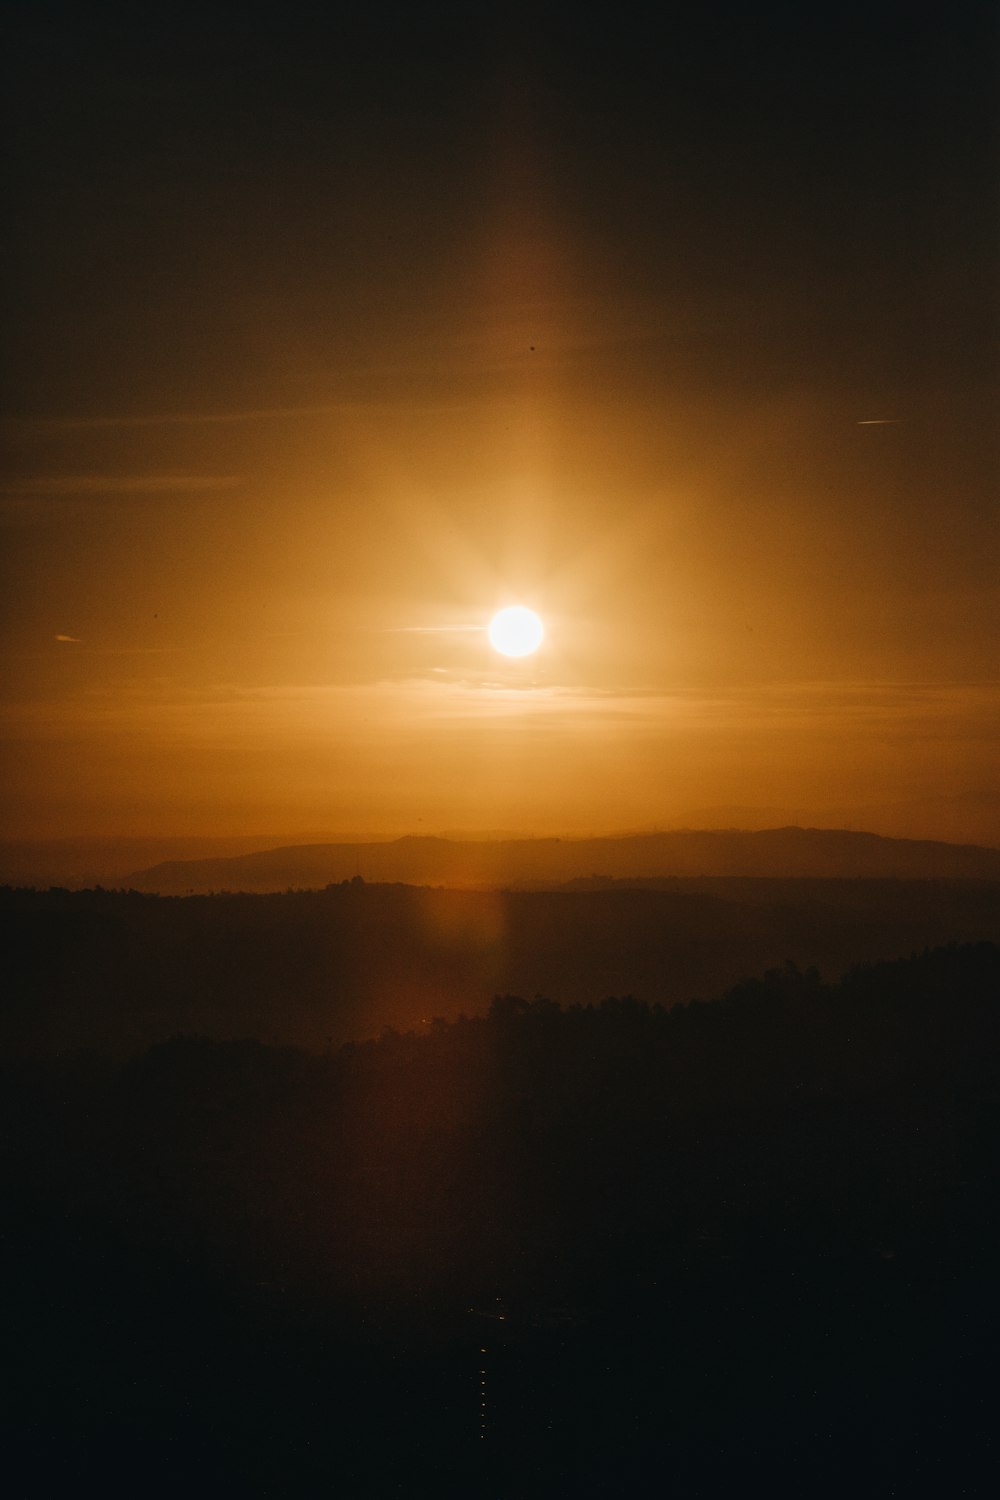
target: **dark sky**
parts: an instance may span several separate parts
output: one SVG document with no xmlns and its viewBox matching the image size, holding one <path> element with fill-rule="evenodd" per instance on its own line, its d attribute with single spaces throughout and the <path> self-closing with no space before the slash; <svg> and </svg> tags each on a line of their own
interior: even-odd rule
<svg viewBox="0 0 1000 1500">
<path fill-rule="evenodd" d="M 452 322 L 482 290 L 480 261 L 491 231 L 561 237 L 570 262 L 549 268 L 567 289 L 630 300 L 657 324 L 639 375 L 719 387 L 816 385 L 885 403 L 908 391 L 977 386 L 995 372 L 996 248 L 996 24 L 989 7 L 873 6 L 666 7 L 655 26 L 620 8 L 505 8 L 474 25 L 435 7 L 376 7 L 363 25 L 337 5 L 322 18 L 245 7 L 23 7 L 13 57 L 12 411 L 26 416 L 132 409 L 298 392 L 311 396 L 396 343 L 400 320 Z"/>
<path fill-rule="evenodd" d="M 7 7 L 9 127 L 5 364 L 6 710 L 14 831 L 332 827 L 402 830 L 416 821 L 556 828 L 655 821 L 707 802 L 840 806 L 890 798 L 978 798 L 995 791 L 998 279 L 997 16 L 993 5 L 893 6 L 826 6 L 636 7 L 326 7 Z M 482 646 L 489 612 L 512 598 L 540 609 L 551 641 L 526 678 L 505 675 Z"/>
</svg>

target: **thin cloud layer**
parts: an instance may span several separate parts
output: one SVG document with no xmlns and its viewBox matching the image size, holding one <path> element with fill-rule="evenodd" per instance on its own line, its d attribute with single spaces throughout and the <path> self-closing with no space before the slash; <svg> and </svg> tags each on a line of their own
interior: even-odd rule
<svg viewBox="0 0 1000 1500">
<path fill-rule="evenodd" d="M 151 495 L 197 493 L 232 489 L 241 482 L 238 476 L 186 474 L 130 475 L 102 474 L 40 475 L 11 480 L 0 487 L 0 495 L 16 498 L 101 497 L 111 495 Z"/>
</svg>

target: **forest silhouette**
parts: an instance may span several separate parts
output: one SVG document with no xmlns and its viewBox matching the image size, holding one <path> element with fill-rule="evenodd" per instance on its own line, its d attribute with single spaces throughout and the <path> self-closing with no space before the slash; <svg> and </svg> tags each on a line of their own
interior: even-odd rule
<svg viewBox="0 0 1000 1500">
<path fill-rule="evenodd" d="M 12 1056 L 5 1067 L 11 1267 L 18 1356 L 13 1412 L 16 1454 L 39 1494 L 99 1478 L 105 1493 L 125 1493 L 140 1471 L 145 1492 L 389 1495 L 724 1494 L 733 1484 L 832 1496 L 863 1474 L 862 1493 L 974 1493 L 988 1466 L 992 1418 L 986 1407 L 995 1312 L 999 946 L 982 941 L 850 969 L 838 983 L 787 962 L 715 999 L 663 1008 L 628 997 L 562 1007 L 547 998 L 497 995 L 487 1010 L 318 1052 L 251 1039 L 176 1035 L 134 1055 Z"/>
<path fill-rule="evenodd" d="M 858 963 L 898 957 L 931 946 L 984 939 L 1000 942 L 1000 882 L 981 880 L 783 880 L 706 878 L 632 884 L 596 881 L 565 890 L 475 891 L 367 884 L 356 877 L 328 888 L 278 894 L 159 898 L 128 891 L 0 890 L 0 911 L 10 992 L 0 1022 L 4 1045 L 27 1055 L 61 1054 L 80 1049 L 124 1056 L 178 1033 L 284 1042 L 317 1050 L 378 1034 L 386 1026 L 421 1029 L 435 1017 L 484 1012 L 495 993 L 545 994 L 561 1004 L 592 1004 L 617 993 L 664 1005 L 720 994 L 742 979 L 790 960 L 831 977 Z"/>
</svg>

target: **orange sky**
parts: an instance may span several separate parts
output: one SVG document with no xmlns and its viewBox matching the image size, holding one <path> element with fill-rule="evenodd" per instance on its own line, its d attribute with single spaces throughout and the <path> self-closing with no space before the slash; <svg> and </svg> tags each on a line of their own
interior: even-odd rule
<svg viewBox="0 0 1000 1500">
<path fill-rule="evenodd" d="M 555 75 L 541 43 L 506 71 L 492 59 L 440 98 L 437 74 L 388 96 L 383 65 L 394 44 L 379 36 L 356 96 L 332 106 L 309 90 L 311 59 L 291 47 L 246 128 L 238 67 L 220 54 L 172 68 L 128 39 L 84 80 L 56 66 L 25 108 L 14 180 L 23 222 L 13 261 L 21 297 L 11 342 L 22 374 L 9 400 L 3 493 L 5 833 L 21 837 L 87 833 L 390 833 L 447 828 L 585 832 L 669 824 L 705 807 L 773 808 L 815 822 L 855 809 L 908 805 L 895 831 L 998 841 L 997 563 L 993 231 L 982 208 L 989 153 L 934 134 L 976 64 L 955 42 L 950 73 L 928 83 L 917 67 L 895 103 L 932 123 L 919 138 L 885 136 L 874 72 L 854 79 L 860 105 L 848 138 L 829 98 L 788 97 L 819 142 L 781 155 L 788 119 L 757 114 L 737 51 L 722 57 L 691 33 L 699 67 L 727 85 L 728 115 L 708 123 L 694 83 L 667 109 L 648 78 L 634 90 L 588 41 Z M 528 602 L 549 632 L 538 657 L 507 664 L 490 651 L 484 629 L 495 607 Z M 893 190 L 869 168 L 822 171 L 878 140 Z M 26 24 L 23 69 L 30 80 L 43 44 Z M 620 102 L 603 117 L 593 68 Z M 740 110 L 760 127 L 748 147 Z"/>
</svg>

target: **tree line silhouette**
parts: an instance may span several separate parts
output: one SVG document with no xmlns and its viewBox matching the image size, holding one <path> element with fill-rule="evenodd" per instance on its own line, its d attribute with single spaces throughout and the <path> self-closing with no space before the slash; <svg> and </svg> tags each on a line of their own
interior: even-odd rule
<svg viewBox="0 0 1000 1500">
<path fill-rule="evenodd" d="M 497 996 L 488 1011 L 317 1053 L 252 1041 L 176 1036 L 124 1064 L 100 1057 L 11 1063 L 4 1069 L 11 1299 L 22 1352 L 14 1410 L 21 1449 L 38 1474 L 99 1472 L 112 1493 L 145 1465 L 151 1493 L 193 1473 L 197 1486 L 239 1485 L 243 1493 L 309 1493 L 336 1480 L 348 1494 L 656 1494 L 667 1480 L 712 1495 L 741 1478 L 790 1494 L 808 1472 L 810 1493 L 832 1493 L 862 1470 L 877 1494 L 893 1486 L 972 1484 L 986 1463 L 991 1419 L 983 1404 L 996 1331 L 999 947 L 983 942 L 854 969 L 836 984 L 790 964 L 739 984 L 718 1001 L 663 1009 L 626 997 L 563 1008 L 542 997 Z M 489 1372 L 489 1422 L 478 1429 L 480 1358 Z"/>
<path fill-rule="evenodd" d="M 130 1055 L 179 1032 L 223 1039 L 240 1036 L 321 1049 L 392 1027 L 406 1031 L 433 1017 L 485 1011 L 495 993 L 546 994 L 565 1006 L 628 993 L 665 1005 L 722 994 L 747 974 L 761 973 L 787 958 L 834 975 L 859 962 L 887 959 L 952 941 L 1000 940 L 1000 884 L 981 881 L 719 880 L 651 888 L 572 891 L 470 891 L 370 885 L 355 880 L 327 889 L 278 894 L 159 898 L 133 892 L 0 890 L 7 995 L 0 1013 L 0 1044 L 28 1055 L 57 1055 L 78 1049 Z"/>
</svg>

